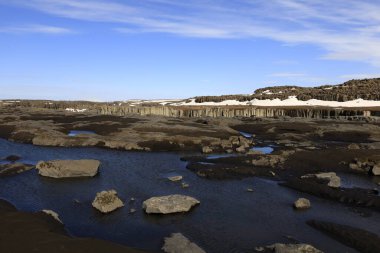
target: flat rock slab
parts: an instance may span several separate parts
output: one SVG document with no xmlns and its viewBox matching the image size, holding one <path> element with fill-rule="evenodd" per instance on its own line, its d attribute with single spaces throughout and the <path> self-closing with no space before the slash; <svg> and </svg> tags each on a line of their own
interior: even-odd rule
<svg viewBox="0 0 380 253">
<path fill-rule="evenodd" d="M 145 212 L 149 214 L 151 213 L 160 214 L 166 214 L 182 212 L 186 212 L 190 210 L 194 206 L 201 203 L 196 199 L 190 196 L 178 195 L 169 195 L 167 196 L 153 197 L 143 202 L 143 209 L 145 209 Z"/>
<path fill-rule="evenodd" d="M 114 190 L 110 190 L 108 191 L 104 191 L 97 193 L 97 194 L 93 202 L 92 201 L 92 206 L 98 210 L 103 213 L 108 213 L 113 211 L 119 208 L 124 206 L 123 202 L 117 197 L 117 192 Z"/>
<path fill-rule="evenodd" d="M 197 245 L 196 244 L 189 241 L 189 239 L 184 236 L 180 233 L 174 233 L 169 237 L 165 238 L 165 242 L 163 247 L 162 248 L 163 251 L 167 253 L 207 253 Z"/>
<path fill-rule="evenodd" d="M 54 178 L 63 178 L 86 177 L 93 177 L 98 173 L 98 169 L 100 165 L 100 162 L 96 160 L 55 160 L 51 161 L 41 161 L 37 164 L 36 168 L 39 170 L 39 174 L 42 176 Z"/>
</svg>

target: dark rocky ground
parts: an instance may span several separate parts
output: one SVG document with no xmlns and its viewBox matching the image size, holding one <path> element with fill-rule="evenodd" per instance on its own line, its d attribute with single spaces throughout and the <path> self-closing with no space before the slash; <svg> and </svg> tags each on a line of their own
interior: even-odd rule
<svg viewBox="0 0 380 253">
<path fill-rule="evenodd" d="M 18 211 L 9 203 L 0 199 L 0 252 L 13 253 L 35 252 L 44 253 L 58 252 L 63 253 L 83 253 L 87 252 L 102 253 L 106 252 L 125 253 L 142 253 L 143 251 L 133 249 L 120 245 L 100 240 L 85 238 L 71 238 L 66 232 L 63 225 L 50 216 L 42 212 L 36 213 L 29 213 Z"/>
<path fill-rule="evenodd" d="M 380 183 L 380 176 L 376 175 L 375 166 L 380 164 L 380 126 L 379 122 L 299 119 L 284 118 L 279 119 L 237 118 L 233 119 L 207 118 L 203 119 L 150 117 L 124 117 L 68 113 L 46 110 L 37 111 L 28 107 L 22 108 L 2 107 L 0 117 L 0 137 L 18 142 L 49 146 L 93 146 L 126 150 L 155 151 L 187 151 L 189 155 L 183 156 L 183 160 L 188 161 L 188 168 L 199 176 L 213 180 L 225 180 L 256 176 L 267 177 L 280 182 L 283 186 L 333 201 L 337 201 L 356 209 L 364 215 L 380 211 L 380 199 L 377 190 L 353 188 L 331 188 L 324 182 L 302 179 L 301 176 L 312 173 L 329 172 L 346 173 L 363 177 L 370 177 Z M 137 252 L 126 248 L 95 240 L 79 239 L 71 239 L 64 234 L 60 228 L 41 218 L 39 214 L 27 214 L 19 212 L 3 203 L 0 209 L 2 248 L 10 247 L 15 250 L 6 252 L 23 252 L 25 248 L 38 247 L 42 250 L 36 252 L 48 252 L 51 241 L 56 245 L 62 245 L 56 252 L 103 252 L 103 248 L 110 252 Z M 340 225 L 312 221 L 311 225 L 361 252 L 377 252 L 379 236 Z M 262 154 L 249 150 L 253 146 L 272 146 L 275 151 L 270 154 Z M 72 137 L 67 134 L 72 130 L 92 131 L 96 134 L 85 134 Z M 206 153 L 220 153 L 222 157 L 210 159 Z M 243 137 L 240 132 L 250 133 L 253 137 Z M 8 163 L 16 163 L 14 156 Z M 18 241 L 26 241 L 19 245 Z"/>
</svg>

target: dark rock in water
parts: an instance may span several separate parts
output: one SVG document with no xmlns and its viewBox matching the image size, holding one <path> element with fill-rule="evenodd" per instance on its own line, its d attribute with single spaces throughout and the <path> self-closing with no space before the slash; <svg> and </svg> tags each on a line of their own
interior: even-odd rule
<svg viewBox="0 0 380 253">
<path fill-rule="evenodd" d="M 10 155 L 6 157 L 5 160 L 12 162 L 13 162 L 17 161 L 21 159 L 22 158 L 16 155 Z"/>
<path fill-rule="evenodd" d="M 312 180 L 302 179 L 292 179 L 284 183 L 280 183 L 280 185 L 284 186 L 306 193 L 314 195 L 320 197 L 333 200 L 350 205 L 354 206 L 371 208 L 378 211 L 380 210 L 380 197 L 373 194 L 371 190 L 356 188 L 332 188 L 326 185 L 320 184 Z"/>
<path fill-rule="evenodd" d="M 380 252 L 380 237 L 375 234 L 362 229 L 352 227 L 345 225 L 335 224 L 335 223 L 312 220 L 307 222 L 311 226 L 323 232 L 342 243 L 359 251 L 365 253 L 369 253 Z"/>
<path fill-rule="evenodd" d="M 34 168 L 34 165 L 25 164 L 21 163 L 13 163 L 9 164 L 4 164 L 0 165 L 0 177 L 5 176 L 9 176 L 21 173 L 23 172 Z"/>
</svg>

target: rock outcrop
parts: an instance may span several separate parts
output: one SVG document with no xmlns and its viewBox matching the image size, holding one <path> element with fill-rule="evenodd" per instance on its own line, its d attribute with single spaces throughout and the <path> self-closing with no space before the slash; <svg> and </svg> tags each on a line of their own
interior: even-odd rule
<svg viewBox="0 0 380 253">
<path fill-rule="evenodd" d="M 117 192 L 114 190 L 110 190 L 108 191 L 104 191 L 97 193 L 95 198 L 93 202 L 92 201 L 92 206 L 98 210 L 103 213 L 108 213 L 113 211 L 124 206 L 123 202 L 117 196 Z"/>
<path fill-rule="evenodd" d="M 51 161 L 41 161 L 37 164 L 36 168 L 38 169 L 40 175 L 42 176 L 56 178 L 61 178 L 84 177 L 93 177 L 98 173 L 98 169 L 100 165 L 100 162 L 96 160 L 55 160 Z"/>
<path fill-rule="evenodd" d="M 189 239 L 184 236 L 180 233 L 174 233 L 169 237 L 165 238 L 165 242 L 163 247 L 162 248 L 163 251 L 167 253 L 205 253 L 205 251 L 199 247 L 199 246 L 194 243 L 190 242 Z"/>
<path fill-rule="evenodd" d="M 143 202 L 143 208 L 147 214 L 166 214 L 182 212 L 186 212 L 190 210 L 194 206 L 201 203 L 196 199 L 190 196 L 178 195 L 169 195 L 167 196 L 153 197 Z"/>
</svg>

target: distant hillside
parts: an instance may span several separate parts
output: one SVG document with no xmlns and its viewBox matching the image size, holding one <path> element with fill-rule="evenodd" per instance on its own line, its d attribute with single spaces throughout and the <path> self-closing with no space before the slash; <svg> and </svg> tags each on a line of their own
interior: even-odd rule
<svg viewBox="0 0 380 253">
<path fill-rule="evenodd" d="M 327 85 L 316 87 L 283 86 L 266 87 L 266 88 L 257 89 L 253 95 L 234 95 L 212 96 L 201 96 L 195 98 L 195 102 L 199 103 L 206 102 L 219 102 L 227 100 L 249 101 L 253 99 L 273 99 L 278 98 L 282 100 L 286 99 L 290 96 L 295 96 L 300 100 L 307 101 L 305 100 L 315 99 L 327 101 L 336 101 L 343 102 L 358 99 L 373 100 L 380 101 L 380 78 L 376 78 L 372 79 L 352 80 L 339 85 Z"/>
</svg>

